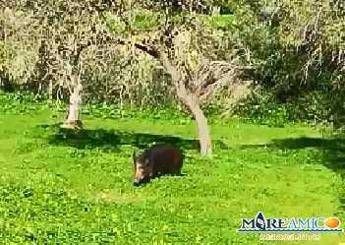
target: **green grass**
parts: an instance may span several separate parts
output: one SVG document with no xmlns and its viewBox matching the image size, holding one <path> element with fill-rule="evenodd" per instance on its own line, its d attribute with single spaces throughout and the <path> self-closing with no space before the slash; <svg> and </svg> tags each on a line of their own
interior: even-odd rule
<svg viewBox="0 0 345 245">
<path fill-rule="evenodd" d="M 204 19 L 209 26 L 215 29 L 229 29 L 234 26 L 235 18 L 235 16 L 230 14 L 231 15 L 223 15 L 205 16 L 201 17 L 201 19 Z"/>
<path fill-rule="evenodd" d="M 344 219 L 342 173 L 341 163 L 345 145 L 343 139 L 323 138 L 321 133 L 311 128 L 294 126 L 276 128 L 233 122 L 212 124 L 212 132 L 215 143 L 215 153 L 212 159 L 201 159 L 195 147 L 195 127 L 189 120 L 182 124 L 166 119 L 149 120 L 142 117 L 111 120 L 84 116 L 85 130 L 78 134 L 60 131 L 56 124 L 64 118 L 38 106 L 36 110 L 30 109 L 19 115 L 10 110 L 0 116 L 0 243 L 77 244 L 81 243 L 154 244 L 280 244 L 276 242 L 260 242 L 257 235 L 243 235 L 236 232 L 243 217 L 252 217 L 261 209 L 266 216 L 285 217 L 331 216 L 336 215 Z M 181 177 L 162 177 L 141 188 L 133 188 L 132 183 L 132 170 L 131 155 L 133 150 L 160 141 L 174 142 L 183 148 L 187 156 L 183 170 L 185 175 Z M 338 244 L 340 237 L 336 235 L 322 236 L 321 242 L 311 244 Z M 310 244 L 302 240 L 293 244 Z"/>
</svg>

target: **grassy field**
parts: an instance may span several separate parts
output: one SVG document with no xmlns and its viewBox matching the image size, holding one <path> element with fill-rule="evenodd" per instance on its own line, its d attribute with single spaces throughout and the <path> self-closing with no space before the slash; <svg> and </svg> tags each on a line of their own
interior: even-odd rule
<svg viewBox="0 0 345 245">
<path fill-rule="evenodd" d="M 199 158 L 196 146 L 194 125 L 189 121 L 182 123 L 165 119 L 150 120 L 143 117 L 112 120 L 89 116 L 84 116 L 85 130 L 77 134 L 59 130 L 57 123 L 64 119 L 60 115 L 56 116 L 47 109 L 34 109 L 20 114 L 12 113 L 0 114 L 0 243 L 93 244 L 97 243 L 138 244 L 280 244 L 276 242 L 260 242 L 257 235 L 245 235 L 236 233 L 243 217 L 253 217 L 260 209 L 267 216 L 279 217 L 338 216 L 344 220 L 343 207 L 342 163 L 345 145 L 343 140 L 323 137 L 319 131 L 308 127 L 288 126 L 284 128 L 272 128 L 235 122 L 212 124 L 212 132 L 215 142 L 215 153 L 212 159 Z M 141 188 L 133 188 L 132 183 L 132 168 L 131 155 L 134 149 L 141 149 L 155 142 L 170 142 L 181 146 L 187 156 L 181 177 L 162 177 Z M 338 244 L 342 237 L 335 235 L 324 235 L 321 241 L 310 244 Z M 303 241 L 288 244 L 309 244 Z"/>
</svg>

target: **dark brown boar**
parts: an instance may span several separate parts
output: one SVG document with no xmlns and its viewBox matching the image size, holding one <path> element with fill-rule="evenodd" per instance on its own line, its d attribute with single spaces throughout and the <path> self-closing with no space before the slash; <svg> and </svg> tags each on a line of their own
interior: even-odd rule
<svg viewBox="0 0 345 245">
<path fill-rule="evenodd" d="M 133 152 L 133 158 L 135 175 L 133 184 L 136 186 L 149 182 L 152 179 L 159 176 L 168 174 L 175 175 L 180 175 L 183 163 L 183 155 L 181 151 L 175 147 L 170 145 L 162 144 L 158 144 L 160 145 L 155 145 L 146 150 L 141 154 L 137 157 Z"/>
</svg>

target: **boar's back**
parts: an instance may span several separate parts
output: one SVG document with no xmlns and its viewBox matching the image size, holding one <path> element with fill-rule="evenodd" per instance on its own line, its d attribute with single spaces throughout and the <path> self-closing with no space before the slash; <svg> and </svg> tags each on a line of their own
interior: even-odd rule
<svg viewBox="0 0 345 245">
<path fill-rule="evenodd" d="M 170 145 L 160 144 L 162 145 L 156 145 L 150 148 L 147 153 L 147 156 L 149 160 L 153 165 L 153 169 L 154 175 L 165 174 L 171 173 L 172 174 L 179 174 L 181 170 L 183 162 L 183 155 L 181 151 L 175 147 Z"/>
</svg>

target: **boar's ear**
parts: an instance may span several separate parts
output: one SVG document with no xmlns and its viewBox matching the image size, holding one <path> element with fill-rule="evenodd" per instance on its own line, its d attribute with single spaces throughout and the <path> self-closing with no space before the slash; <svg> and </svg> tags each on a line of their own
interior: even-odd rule
<svg viewBox="0 0 345 245">
<path fill-rule="evenodd" d="M 136 160 L 137 156 L 136 158 L 136 152 L 134 149 L 132 156 L 134 164 L 135 164 Z"/>
</svg>

